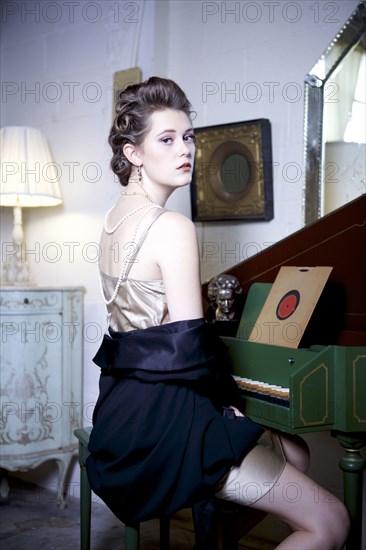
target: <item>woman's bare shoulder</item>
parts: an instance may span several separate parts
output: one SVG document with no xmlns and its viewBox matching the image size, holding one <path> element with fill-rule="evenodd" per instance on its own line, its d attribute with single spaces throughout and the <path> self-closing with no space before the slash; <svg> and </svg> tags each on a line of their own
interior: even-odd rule
<svg viewBox="0 0 366 550">
<path fill-rule="evenodd" d="M 178 212 L 166 211 L 156 221 L 152 226 L 151 237 L 151 243 L 159 263 L 165 258 L 173 259 L 179 253 L 181 258 L 185 255 L 189 257 L 197 255 L 198 246 L 196 229 L 193 222 L 186 216 Z"/>
<path fill-rule="evenodd" d="M 178 233 L 195 234 L 196 230 L 193 222 L 186 216 L 178 212 L 166 210 L 158 219 L 156 223 L 156 227 L 159 232 L 163 232 L 168 239 L 172 233 L 175 235 Z"/>
</svg>

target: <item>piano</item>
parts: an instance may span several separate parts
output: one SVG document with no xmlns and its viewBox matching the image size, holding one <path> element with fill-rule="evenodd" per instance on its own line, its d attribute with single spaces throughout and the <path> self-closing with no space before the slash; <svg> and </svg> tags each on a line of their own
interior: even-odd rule
<svg viewBox="0 0 366 550">
<path fill-rule="evenodd" d="M 245 400 L 245 412 L 249 417 L 263 425 L 292 434 L 298 434 L 326 430 L 336 437 L 345 451 L 339 465 L 343 472 L 344 500 L 349 512 L 352 526 L 347 548 L 361 550 L 362 526 L 362 484 L 366 460 L 361 453 L 366 440 L 366 194 L 225 272 L 238 278 L 246 299 L 233 335 L 228 336 L 228 330 L 221 330 L 225 322 L 215 324 L 222 339 L 228 347 L 232 373 Z M 333 266 L 332 272 L 299 345 L 296 349 L 248 341 L 249 328 L 254 325 L 281 266 Z M 203 296 L 207 298 L 207 285 L 203 285 Z M 210 322 L 210 309 L 206 308 L 206 317 Z"/>
</svg>

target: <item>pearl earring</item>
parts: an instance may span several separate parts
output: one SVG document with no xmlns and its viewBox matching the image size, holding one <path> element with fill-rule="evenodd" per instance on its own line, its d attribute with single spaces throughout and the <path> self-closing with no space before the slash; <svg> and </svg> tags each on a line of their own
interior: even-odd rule
<svg viewBox="0 0 366 550">
<path fill-rule="evenodd" d="M 138 182 L 139 185 L 142 185 L 142 177 L 141 166 L 137 166 L 137 170 Z"/>
<path fill-rule="evenodd" d="M 148 194 L 144 188 L 142 180 L 142 175 L 141 166 L 137 166 L 137 173 L 138 179 L 137 183 L 144 193 L 143 193 L 146 198 L 148 198 L 150 202 L 154 203 L 154 199 Z"/>
</svg>

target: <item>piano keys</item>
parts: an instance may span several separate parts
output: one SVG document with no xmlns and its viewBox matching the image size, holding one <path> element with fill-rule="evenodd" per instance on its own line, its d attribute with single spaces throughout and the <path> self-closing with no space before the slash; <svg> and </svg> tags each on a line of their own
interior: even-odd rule
<svg viewBox="0 0 366 550">
<path fill-rule="evenodd" d="M 264 401 L 273 404 L 279 405 L 288 408 L 290 407 L 290 401 L 289 396 L 290 392 L 289 388 L 285 388 L 281 386 L 260 381 L 261 380 L 254 380 L 250 378 L 233 375 L 233 377 L 237 384 L 241 393 L 245 396 Z"/>
</svg>

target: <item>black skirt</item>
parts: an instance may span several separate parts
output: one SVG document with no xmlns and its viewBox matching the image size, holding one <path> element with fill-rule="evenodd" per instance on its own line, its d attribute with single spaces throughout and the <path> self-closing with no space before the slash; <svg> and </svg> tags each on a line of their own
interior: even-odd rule
<svg viewBox="0 0 366 550">
<path fill-rule="evenodd" d="M 101 368 L 100 392 L 93 416 L 93 427 L 89 444 L 90 455 L 87 460 L 87 470 L 91 488 L 123 522 L 142 521 L 156 517 L 170 515 L 179 509 L 213 496 L 216 484 L 234 464 L 239 464 L 246 453 L 253 447 L 264 429 L 247 418 L 238 417 L 234 420 L 222 416 L 220 407 L 224 405 L 239 405 L 239 397 L 235 383 L 229 374 L 225 359 L 226 349 L 222 342 L 202 319 L 171 323 L 142 330 L 106 335 L 94 361 Z"/>
</svg>

